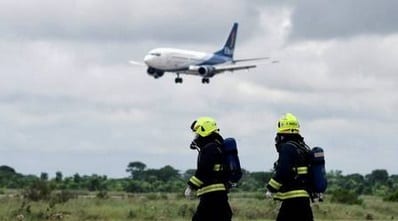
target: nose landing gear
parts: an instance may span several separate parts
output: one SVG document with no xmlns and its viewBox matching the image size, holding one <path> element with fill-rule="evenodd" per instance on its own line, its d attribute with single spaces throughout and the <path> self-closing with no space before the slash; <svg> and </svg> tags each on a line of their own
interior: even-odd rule
<svg viewBox="0 0 398 221">
<path fill-rule="evenodd" d="M 209 84 L 210 80 L 209 78 L 202 78 L 202 83 L 204 84 L 208 83 L 206 84 Z"/>
<path fill-rule="evenodd" d="M 176 84 L 184 82 L 183 81 L 183 80 L 179 75 L 179 73 L 175 73 L 177 74 L 177 78 L 176 76 L 175 81 Z"/>
</svg>

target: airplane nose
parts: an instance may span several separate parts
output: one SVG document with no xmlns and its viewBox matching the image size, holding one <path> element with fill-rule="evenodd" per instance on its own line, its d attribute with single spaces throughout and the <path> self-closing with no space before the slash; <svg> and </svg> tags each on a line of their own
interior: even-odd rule
<svg viewBox="0 0 398 221">
<path fill-rule="evenodd" d="M 150 64 L 152 60 L 152 56 L 150 55 L 146 55 L 144 58 L 144 63 L 146 63 L 147 65 L 151 65 Z"/>
</svg>

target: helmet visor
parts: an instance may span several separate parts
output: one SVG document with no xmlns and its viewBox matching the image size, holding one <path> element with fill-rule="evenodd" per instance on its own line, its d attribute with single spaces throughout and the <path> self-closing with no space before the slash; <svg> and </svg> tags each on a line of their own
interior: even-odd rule
<svg viewBox="0 0 398 221">
<path fill-rule="evenodd" d="M 192 132 L 196 132 L 197 128 L 198 130 L 199 125 L 196 125 L 197 121 L 196 119 L 191 125 L 190 128 L 192 131 Z"/>
</svg>

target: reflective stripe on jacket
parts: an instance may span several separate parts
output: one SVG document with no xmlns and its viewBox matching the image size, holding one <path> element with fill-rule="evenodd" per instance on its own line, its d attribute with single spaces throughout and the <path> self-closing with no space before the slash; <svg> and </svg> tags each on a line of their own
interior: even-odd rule
<svg viewBox="0 0 398 221">
<path fill-rule="evenodd" d="M 197 190 L 197 196 L 200 196 L 206 193 L 218 191 L 226 191 L 226 188 L 224 184 L 223 183 L 220 183 L 216 184 L 212 184 L 204 187 Z"/>
<path fill-rule="evenodd" d="M 290 199 L 290 198 L 307 197 L 308 199 L 309 195 L 308 192 L 305 190 L 291 190 L 293 191 L 282 192 L 278 192 L 274 195 L 274 199 L 281 200 Z"/>
</svg>

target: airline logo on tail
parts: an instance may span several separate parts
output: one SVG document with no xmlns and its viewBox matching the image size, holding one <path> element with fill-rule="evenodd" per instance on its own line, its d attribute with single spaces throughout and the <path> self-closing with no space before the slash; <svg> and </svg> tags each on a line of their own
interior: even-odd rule
<svg viewBox="0 0 398 221">
<path fill-rule="evenodd" d="M 238 27 L 238 24 L 236 23 L 234 23 L 233 27 L 226 41 L 224 47 L 219 51 L 214 53 L 216 54 L 224 56 L 231 58 L 233 57 L 235 44 L 237 31 Z"/>
<path fill-rule="evenodd" d="M 227 47 L 225 48 L 224 49 L 224 54 L 227 55 L 232 56 L 233 54 L 233 50 Z"/>
<path fill-rule="evenodd" d="M 236 36 L 236 28 L 231 34 L 230 39 L 228 43 L 224 49 L 224 54 L 227 55 L 232 56 L 234 51 L 235 42 Z"/>
</svg>

